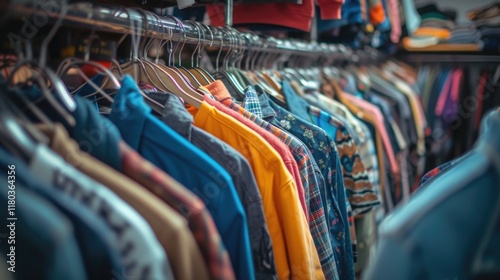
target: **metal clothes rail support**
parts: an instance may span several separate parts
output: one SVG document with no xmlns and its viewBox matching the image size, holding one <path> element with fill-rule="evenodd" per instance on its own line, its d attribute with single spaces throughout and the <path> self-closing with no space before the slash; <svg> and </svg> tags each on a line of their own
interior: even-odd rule
<svg viewBox="0 0 500 280">
<path fill-rule="evenodd" d="M 142 35 L 191 44 L 201 44 L 208 46 L 269 52 L 274 53 L 286 52 L 289 54 L 319 58 L 324 57 L 339 57 L 348 58 L 352 51 L 347 47 L 342 45 L 322 44 L 298 41 L 284 40 L 273 38 L 263 38 L 247 32 L 240 32 L 234 29 L 225 27 L 215 27 L 183 21 L 181 27 L 178 20 L 168 17 L 158 17 L 150 13 L 141 13 L 139 9 L 118 7 L 107 5 L 87 3 L 73 3 L 68 5 L 67 13 L 63 20 L 63 25 L 66 26 L 106 32 L 125 34 L 130 34 L 134 31 L 130 28 L 130 18 L 142 23 Z M 60 0 L 11 0 L 9 4 L 0 4 L 0 17 L 4 23 L 11 19 L 19 19 L 23 17 L 31 17 L 42 9 L 43 2 L 52 1 L 61 4 Z M 61 15 L 56 11 L 44 10 L 51 21 L 55 22 Z"/>
</svg>

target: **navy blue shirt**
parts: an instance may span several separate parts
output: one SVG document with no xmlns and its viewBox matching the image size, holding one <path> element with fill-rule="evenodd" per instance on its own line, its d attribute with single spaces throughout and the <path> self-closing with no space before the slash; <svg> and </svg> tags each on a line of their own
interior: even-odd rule
<svg viewBox="0 0 500 280">
<path fill-rule="evenodd" d="M 145 102 L 135 81 L 129 76 L 125 76 L 122 82 L 122 86 L 115 96 L 114 101 L 109 119 L 116 125 L 126 143 L 141 154 L 145 158 L 173 177 L 203 200 L 212 216 L 226 248 L 229 253 L 235 274 L 238 279 L 255 279 L 246 215 L 230 175 L 218 163 L 151 114 L 151 110 Z"/>
</svg>

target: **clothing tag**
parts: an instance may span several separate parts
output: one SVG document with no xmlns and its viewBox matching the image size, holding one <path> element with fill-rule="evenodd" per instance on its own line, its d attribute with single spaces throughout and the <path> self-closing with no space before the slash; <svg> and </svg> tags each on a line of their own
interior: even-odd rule
<svg viewBox="0 0 500 280">
<path fill-rule="evenodd" d="M 103 61 L 110 61 L 116 57 L 116 41 L 102 40 L 101 38 L 93 40 L 89 48 L 89 41 L 88 37 L 83 39 L 80 39 L 78 43 L 75 52 L 75 56 L 80 58 L 92 60 Z M 87 52 L 89 55 L 89 57 L 86 57 Z"/>
</svg>

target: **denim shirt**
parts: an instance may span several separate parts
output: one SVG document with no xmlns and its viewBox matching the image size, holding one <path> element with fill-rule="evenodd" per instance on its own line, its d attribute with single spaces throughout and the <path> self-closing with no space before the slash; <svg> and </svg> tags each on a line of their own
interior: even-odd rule
<svg viewBox="0 0 500 280">
<path fill-rule="evenodd" d="M 326 214 L 329 227 L 340 279 L 353 279 L 354 275 L 354 268 L 347 265 L 343 256 L 348 255 L 352 255 L 352 249 L 349 229 L 346 199 L 339 155 L 334 140 L 323 130 L 307 121 L 296 116 L 277 105 L 271 100 L 267 96 L 260 87 L 255 87 L 261 103 L 264 119 L 271 123 L 292 134 L 304 143 L 310 150 L 321 171 L 321 173 L 326 183 L 326 187 L 321 193 L 324 204 L 327 205 Z M 285 83 L 283 89 L 285 91 Z"/>
</svg>

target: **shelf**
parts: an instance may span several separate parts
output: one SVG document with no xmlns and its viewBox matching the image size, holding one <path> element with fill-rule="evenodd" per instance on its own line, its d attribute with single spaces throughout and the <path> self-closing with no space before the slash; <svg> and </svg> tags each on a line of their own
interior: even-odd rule
<svg viewBox="0 0 500 280">
<path fill-rule="evenodd" d="M 445 53 L 446 52 L 438 53 L 418 53 L 405 52 L 396 54 L 396 58 L 409 63 L 496 63 L 496 64 L 500 63 L 500 54 L 485 54 L 473 52 L 465 53 L 455 53 L 451 52 Z"/>
<path fill-rule="evenodd" d="M 452 44 L 444 43 L 421 48 L 410 47 L 406 42 L 408 39 L 407 37 L 403 39 L 403 43 L 399 46 L 406 51 L 411 52 L 448 52 L 446 53 L 455 52 L 480 52 L 480 44 Z"/>
</svg>

